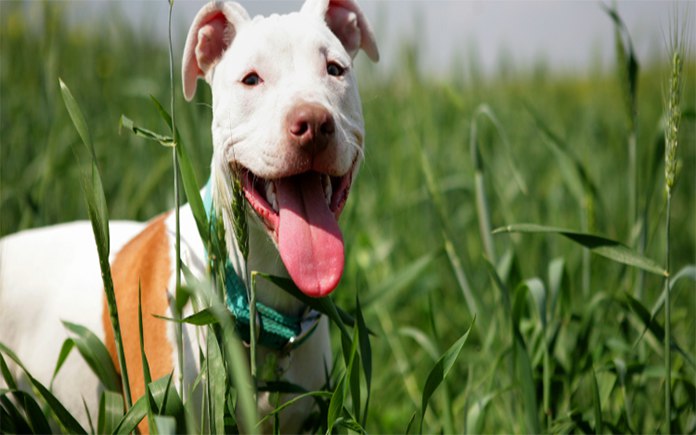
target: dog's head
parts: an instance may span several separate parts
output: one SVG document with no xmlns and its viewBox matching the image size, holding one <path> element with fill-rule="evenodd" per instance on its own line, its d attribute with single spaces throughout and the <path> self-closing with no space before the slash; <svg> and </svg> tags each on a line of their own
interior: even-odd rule
<svg viewBox="0 0 696 435">
<path fill-rule="evenodd" d="M 292 279 L 303 292 L 311 296 L 325 296 L 337 286 L 343 272 L 344 256 L 343 240 L 337 222 L 363 154 L 364 127 L 360 102 L 353 69 L 353 59 L 361 48 L 376 62 L 379 57 L 373 33 L 359 6 L 352 0 L 307 0 L 299 12 L 251 19 L 241 6 L 231 2 L 206 4 L 197 15 L 187 37 L 183 61 L 183 87 L 185 96 L 189 101 L 195 93 L 197 78 L 202 77 L 211 85 L 213 101 L 213 172 L 241 177 L 245 197 L 277 246 L 282 260 Z"/>
</svg>

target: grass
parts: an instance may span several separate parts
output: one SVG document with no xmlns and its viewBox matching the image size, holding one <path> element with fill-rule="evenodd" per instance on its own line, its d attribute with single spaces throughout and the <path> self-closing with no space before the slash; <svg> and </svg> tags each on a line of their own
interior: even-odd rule
<svg viewBox="0 0 696 435">
<path fill-rule="evenodd" d="M 433 79 L 414 68 L 417 50 L 405 46 L 403 60 L 388 74 L 377 74 L 363 58 L 358 60 L 367 134 L 366 158 L 341 221 L 347 250 L 344 280 L 334 295 L 335 304 L 364 321 L 364 327 L 332 327 L 337 364 L 329 393 L 315 393 L 322 405 L 316 428 L 379 433 L 426 432 L 696 432 L 696 294 L 694 287 L 696 256 L 695 200 L 696 142 L 693 99 L 696 64 L 688 55 L 683 59 L 681 117 L 669 207 L 665 195 L 664 89 L 671 72 L 671 53 L 661 62 L 640 65 L 630 108 L 634 121 L 627 122 L 627 79 L 618 72 L 592 71 L 581 77 L 558 76 L 541 67 L 528 71 L 501 71 L 485 78 L 473 73 L 477 65 L 465 65 L 446 79 Z M 88 217 L 79 181 L 85 166 L 76 163 L 72 148 L 81 141 L 62 102 L 58 77 L 70 86 L 90 130 L 110 218 L 145 220 L 174 205 L 172 151 L 118 128 L 122 113 L 147 128 L 172 134 L 149 98 L 170 101 L 168 48 L 126 27 L 117 17 L 99 28 L 66 28 L 59 1 L 30 7 L 44 17 L 41 30 L 27 27 L 23 5 L 3 2 L 0 29 L 0 236 L 27 228 Z M 178 91 L 173 102 L 177 128 L 199 182 L 207 176 L 211 153 L 209 90 L 203 85 L 193 104 L 186 104 Z M 217 334 L 229 338 L 209 347 L 208 368 L 219 379 L 242 380 L 230 358 L 236 343 L 223 319 Z M 671 279 L 614 260 L 597 254 L 594 235 L 622 245 L 635 258 L 666 266 Z M 178 429 L 197 432 L 230 427 L 223 410 L 229 390 L 211 390 L 209 426 L 189 427 L 189 420 L 174 421 Z M 152 386 L 151 415 L 173 407 L 167 379 Z M 522 223 L 536 223 L 545 231 L 519 232 L 491 235 L 490 230 Z M 29 404 L 21 412 L 37 423 L 28 430 L 45 429 L 40 409 Z M 35 387 L 40 402 L 51 402 L 50 391 Z M 56 412 L 65 429 L 75 429 L 68 416 Z M 635 141 L 635 170 L 627 156 Z M 145 402 L 132 408 L 146 416 Z M 105 408 L 113 407 L 113 396 L 105 396 Z M 0 410 L 8 411 L 8 402 L 0 398 Z M 581 241 L 557 235 L 578 234 Z M 159 418 L 163 429 L 173 421 Z M 366 327 L 376 334 L 366 341 Z M 99 428 L 116 428 L 103 420 Z"/>
</svg>

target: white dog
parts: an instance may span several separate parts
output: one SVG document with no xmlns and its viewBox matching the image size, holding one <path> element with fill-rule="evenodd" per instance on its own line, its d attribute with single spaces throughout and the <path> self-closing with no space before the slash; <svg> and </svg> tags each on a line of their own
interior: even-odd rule
<svg viewBox="0 0 696 435">
<path fill-rule="evenodd" d="M 211 198 L 212 213 L 223 218 L 228 253 L 237 277 L 245 277 L 244 268 L 290 277 L 305 294 L 316 297 L 329 294 L 338 284 L 343 271 L 344 254 L 342 237 L 337 222 L 363 155 L 364 124 L 352 61 L 361 48 L 374 62 L 379 59 L 373 33 L 359 6 L 352 0 L 307 0 L 299 13 L 252 18 L 236 3 L 209 3 L 201 9 L 189 30 L 183 60 L 183 91 L 189 101 L 195 93 L 197 78 L 204 78 L 212 87 L 212 132 L 214 149 L 209 186 L 203 192 Z M 60 320 L 83 324 L 105 341 L 118 368 L 92 231 L 87 221 L 22 232 L 0 241 L 0 341 L 15 351 L 34 377 L 48 386 L 66 333 Z M 198 336 L 195 327 L 187 326 L 184 332 L 184 367 L 179 367 L 172 324 L 152 315 L 172 317 L 170 302 L 175 289 L 174 216 L 170 211 L 147 223 L 115 222 L 110 223 L 113 275 L 133 399 L 144 394 L 137 319 L 139 282 L 141 286 L 145 344 L 153 379 L 172 373 L 191 382 L 197 374 Z M 323 386 L 325 369 L 331 362 L 327 322 L 322 319 L 313 334 L 290 353 L 282 345 L 289 340 L 269 332 L 258 353 L 260 361 L 268 354 L 276 354 L 282 379 L 310 390 Z M 100 385 L 80 356 L 73 351 L 53 383 L 53 392 L 84 425 L 88 419 L 83 402 L 94 420 L 97 413 Z M 206 253 L 188 204 L 181 209 L 182 262 L 199 277 L 206 274 Z M 248 265 L 244 263 L 233 235 L 231 202 L 232 178 L 239 175 L 250 214 Z M 273 311 L 303 323 L 306 306 L 269 282 L 258 282 L 258 301 Z M 297 431 L 310 409 L 311 401 L 282 416 L 283 430 Z M 261 397 L 259 405 L 262 412 L 269 410 Z M 289 325 L 290 330 L 301 331 L 301 325 Z M 20 378 L 17 366 L 11 366 L 14 375 Z"/>
</svg>

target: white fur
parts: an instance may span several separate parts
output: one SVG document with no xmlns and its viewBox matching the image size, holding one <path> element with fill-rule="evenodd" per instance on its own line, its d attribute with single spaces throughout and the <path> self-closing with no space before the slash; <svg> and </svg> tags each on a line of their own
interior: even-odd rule
<svg viewBox="0 0 696 435">
<path fill-rule="evenodd" d="M 60 348 L 67 335 L 62 320 L 80 324 L 87 327 L 103 340 L 104 336 L 102 324 L 103 287 L 95 242 L 89 222 L 77 222 L 21 232 L 0 240 L 0 340 L 17 354 L 34 377 L 48 386 L 55 368 Z M 53 384 L 53 391 L 58 398 L 83 423 L 87 422 L 82 400 L 84 396 L 95 418 L 100 389 L 97 378 L 75 350 L 68 359 Z M 129 222 L 111 222 L 111 253 L 117 252 L 128 241 L 142 230 L 144 224 Z M 20 368 L 10 364 L 14 377 L 22 379 Z M 23 389 L 30 391 L 27 383 L 22 383 Z M 0 377 L 0 389 L 6 386 Z"/>
<path fill-rule="evenodd" d="M 189 100 L 194 94 L 196 77 L 203 77 L 211 84 L 213 99 L 213 158 L 211 169 L 214 205 L 222 214 L 227 236 L 228 253 L 241 277 L 243 268 L 287 276 L 274 242 L 255 215 L 250 214 L 250 256 L 248 264 L 243 264 L 233 237 L 231 209 L 231 165 L 241 165 L 263 178 L 276 178 L 312 170 L 338 176 L 354 171 L 362 157 L 364 130 L 361 106 L 352 68 L 353 55 L 362 47 L 374 61 L 378 56 L 372 33 L 360 10 L 352 0 L 341 1 L 337 17 L 347 17 L 340 28 L 329 30 L 324 16 L 337 8 L 328 0 L 308 0 L 301 12 L 280 16 L 249 18 L 241 6 L 231 3 L 205 5 L 194 22 L 184 55 L 184 93 Z M 35 378 L 48 386 L 60 347 L 67 334 L 59 321 L 66 320 L 86 326 L 103 339 L 102 312 L 104 292 L 90 223 L 80 222 L 18 233 L 0 241 L 0 341 L 14 350 Z M 288 143 L 285 119 L 297 104 L 314 103 L 326 109 L 335 120 L 335 137 L 328 149 L 312 160 L 304 158 Z M 284 380 L 312 390 L 324 385 L 325 367 L 332 367 L 327 320 L 323 318 L 317 331 L 297 350 L 288 355 L 278 354 Z M 86 425 L 83 398 L 94 420 L 97 414 L 99 385 L 96 378 L 75 351 L 62 369 L 53 386 L 54 394 Z M 200 62 L 196 45 L 198 28 L 216 11 L 221 11 L 227 21 L 225 40 L 229 45 L 221 57 Z M 195 275 L 202 277 L 206 272 L 205 251 L 188 204 L 181 209 L 182 260 Z M 176 379 L 181 374 L 189 382 L 196 377 L 200 332 L 194 326 L 185 326 L 184 368 L 174 361 Z M 281 311 L 295 313 L 302 308 L 300 303 L 281 290 L 262 280 L 258 289 L 258 300 Z M 144 223 L 114 222 L 110 224 L 112 254 L 142 230 Z M 297 431 L 313 402 L 309 399 L 283 415 L 283 430 Z M 262 86 L 250 88 L 240 82 L 249 71 L 256 71 L 263 80 Z M 341 78 L 326 75 L 327 62 L 335 62 L 347 70 Z M 172 248 L 175 229 L 172 213 L 166 220 Z M 262 412 L 273 409 L 262 394 L 259 405 Z M 261 365 L 272 351 L 261 348 L 258 357 Z M 17 366 L 11 365 L 14 376 L 21 377 Z M 173 291 L 173 273 L 168 290 Z"/>
</svg>

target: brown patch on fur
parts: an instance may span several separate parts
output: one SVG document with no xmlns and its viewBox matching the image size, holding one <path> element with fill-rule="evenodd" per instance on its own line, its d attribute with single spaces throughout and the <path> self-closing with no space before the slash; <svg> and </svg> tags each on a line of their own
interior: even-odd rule
<svg viewBox="0 0 696 435">
<path fill-rule="evenodd" d="M 138 320 L 138 289 L 140 284 L 142 295 L 142 311 L 144 347 L 153 381 L 173 371 L 173 350 L 167 336 L 167 322 L 152 315 L 165 316 L 169 305 L 167 287 L 170 281 L 171 272 L 170 246 L 165 224 L 167 213 L 152 220 L 143 231 L 122 248 L 113 261 L 111 267 L 120 325 L 133 403 L 145 393 L 143 370 L 140 349 L 140 338 Z M 103 319 L 106 346 L 120 375 L 120 371 L 106 299 L 104 298 Z M 148 433 L 147 421 L 143 420 L 139 426 L 140 433 Z"/>
</svg>

